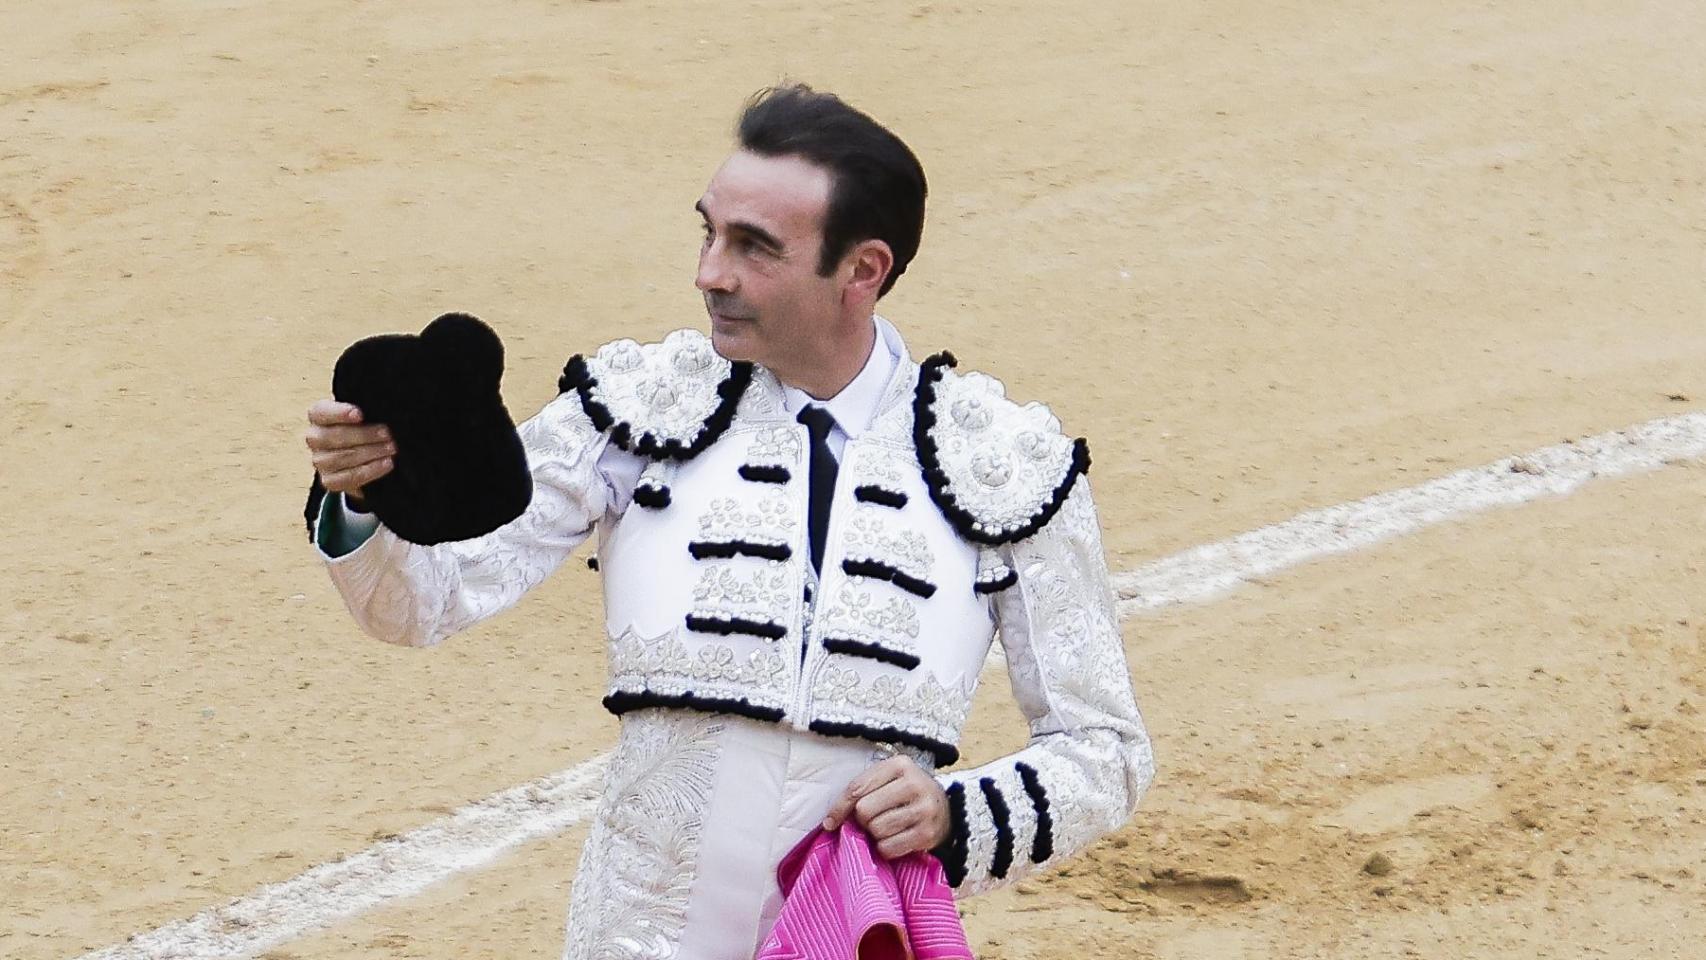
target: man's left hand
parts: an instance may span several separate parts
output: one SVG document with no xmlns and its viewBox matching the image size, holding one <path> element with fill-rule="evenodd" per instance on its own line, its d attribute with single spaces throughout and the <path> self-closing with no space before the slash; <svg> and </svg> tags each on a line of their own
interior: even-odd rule
<svg viewBox="0 0 1706 960">
<path fill-rule="evenodd" d="M 947 795 L 934 778 L 909 757 L 898 755 L 877 763 L 850 782 L 842 796 L 831 808 L 823 823 L 824 830 L 835 830 L 851 815 L 877 843 L 877 852 L 886 859 L 895 859 L 916 851 L 928 851 L 946 840 L 950 828 Z"/>
</svg>

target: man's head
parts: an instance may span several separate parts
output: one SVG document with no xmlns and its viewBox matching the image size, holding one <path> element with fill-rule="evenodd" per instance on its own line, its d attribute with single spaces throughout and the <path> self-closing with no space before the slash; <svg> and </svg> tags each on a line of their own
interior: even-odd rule
<svg viewBox="0 0 1706 960">
<path fill-rule="evenodd" d="M 716 172 L 697 206 L 706 225 L 696 283 L 706 299 L 715 346 L 725 357 L 762 363 L 801 387 L 817 382 L 836 388 L 855 372 L 864 355 L 846 357 L 850 349 L 868 344 L 869 315 L 916 254 L 922 229 L 926 184 L 921 165 L 902 141 L 873 120 L 832 95 L 798 85 L 763 90 L 750 99 L 737 124 L 738 149 Z"/>
</svg>

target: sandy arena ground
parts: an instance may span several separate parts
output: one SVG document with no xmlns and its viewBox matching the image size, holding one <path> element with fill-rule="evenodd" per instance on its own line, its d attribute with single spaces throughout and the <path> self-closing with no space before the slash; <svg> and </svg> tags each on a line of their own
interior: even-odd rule
<svg viewBox="0 0 1706 960">
<path fill-rule="evenodd" d="M 1523 450 L 1706 406 L 1706 20 L 1693 2 L 1102 2 L 452 2 L 22 2 L 0 6 L 0 437 L 7 536 L 0 543 L 0 957 L 73 957 L 245 893 L 603 751 L 616 726 L 596 705 L 604 673 L 596 577 L 574 561 L 519 609 L 431 652 L 391 648 L 358 634 L 302 536 L 302 417 L 347 342 L 465 308 L 491 321 L 508 342 L 507 399 L 519 417 L 545 403 L 570 352 L 704 321 L 691 281 L 700 189 L 723 154 L 741 97 L 787 74 L 845 94 L 911 141 L 933 187 L 923 254 L 884 306 L 919 355 L 946 347 L 1089 437 L 1114 569 Z M 1465 520 L 1275 577 L 1218 601 L 1126 621 L 1128 652 L 1159 755 L 1158 782 L 1132 824 L 1056 874 L 965 902 L 968 927 L 983 958 L 1698 957 L 1706 938 L 1706 467 L 1696 462 Z M 273 958 L 556 958 L 580 832 L 573 830 L 406 900 L 275 948 Z M 1020 744 L 1023 726 L 999 680 L 982 691 L 964 752 L 977 763 Z"/>
</svg>

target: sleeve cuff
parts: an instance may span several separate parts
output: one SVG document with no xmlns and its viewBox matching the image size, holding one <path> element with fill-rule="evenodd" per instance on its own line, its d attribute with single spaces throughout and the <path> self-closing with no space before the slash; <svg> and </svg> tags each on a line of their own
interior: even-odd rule
<svg viewBox="0 0 1706 960">
<path fill-rule="evenodd" d="M 336 559 L 356 550 L 370 538 L 380 525 L 377 517 L 371 513 L 351 510 L 345 503 L 343 495 L 339 493 L 325 497 L 322 501 L 316 529 L 316 544 L 329 558 Z"/>
</svg>

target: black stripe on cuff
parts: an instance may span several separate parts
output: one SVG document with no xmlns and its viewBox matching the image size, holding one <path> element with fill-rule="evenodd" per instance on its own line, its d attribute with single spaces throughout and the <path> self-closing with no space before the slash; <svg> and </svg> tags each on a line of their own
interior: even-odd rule
<svg viewBox="0 0 1706 960">
<path fill-rule="evenodd" d="M 1005 877 L 1012 862 L 1013 842 L 1009 809 L 993 778 L 984 777 L 979 779 L 979 787 L 989 807 L 996 835 L 996 843 L 989 874 L 998 879 Z"/>
<path fill-rule="evenodd" d="M 1042 863 L 1052 856 L 1052 825 L 1049 800 L 1036 772 L 1032 767 L 1019 761 L 1015 767 L 1021 778 L 1025 791 L 1029 796 L 1036 814 L 1037 826 L 1030 855 L 1032 863 Z"/>
<path fill-rule="evenodd" d="M 962 783 L 956 781 L 950 784 L 945 791 L 949 806 L 950 833 L 946 840 L 931 851 L 942 864 L 947 881 L 951 887 L 959 887 L 966 877 L 966 861 L 969 832 L 966 817 Z"/>
</svg>

